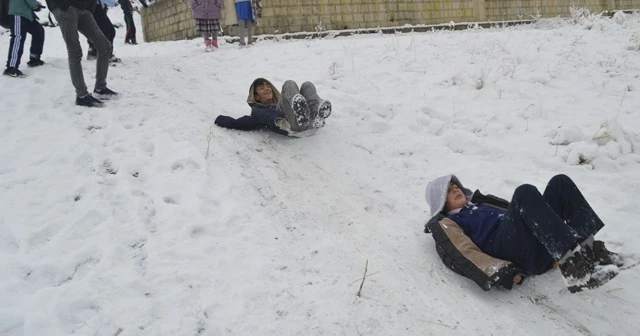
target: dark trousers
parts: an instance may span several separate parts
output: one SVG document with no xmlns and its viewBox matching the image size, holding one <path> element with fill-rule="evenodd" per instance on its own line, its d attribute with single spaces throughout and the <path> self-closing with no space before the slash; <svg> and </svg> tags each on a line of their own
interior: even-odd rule
<svg viewBox="0 0 640 336">
<path fill-rule="evenodd" d="M 126 27 L 126 31 L 125 42 L 130 43 L 137 43 L 136 40 L 136 29 L 135 24 L 133 20 L 133 14 L 131 13 L 125 13 L 124 16 Z"/>
<path fill-rule="evenodd" d="M 94 13 L 93 14 L 96 23 L 104 35 L 109 40 L 112 45 L 116 35 L 116 31 L 114 27 L 107 14 L 107 9 L 102 6 L 101 4 L 97 5 Z M 89 48 L 95 50 L 93 43 L 88 39 Z"/>
<path fill-rule="evenodd" d="M 554 260 L 558 260 L 569 251 L 591 235 L 595 235 L 604 225 L 571 179 L 564 175 L 557 175 L 551 179 L 542 195 L 534 186 L 526 184 L 521 186 L 516 189 L 509 207 L 501 223 L 492 245 L 492 251 L 488 251 L 489 254 L 501 259 L 510 261 L 532 274 L 542 274 L 550 268 Z"/>
<path fill-rule="evenodd" d="M 27 33 L 31 34 L 32 37 L 30 50 L 30 54 L 38 57 L 42 54 L 45 36 L 44 30 L 41 24 L 37 20 L 31 21 L 23 17 L 16 15 L 12 15 L 10 18 L 10 31 L 11 31 L 8 57 L 6 66 L 8 67 L 19 68 L 21 58 L 22 58 Z"/>
</svg>

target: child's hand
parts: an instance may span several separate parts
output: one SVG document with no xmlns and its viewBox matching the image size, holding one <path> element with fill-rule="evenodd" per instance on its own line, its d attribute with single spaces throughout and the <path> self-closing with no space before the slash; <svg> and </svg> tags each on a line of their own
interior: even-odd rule
<svg viewBox="0 0 640 336">
<path fill-rule="evenodd" d="M 514 286 L 521 282 L 522 278 L 521 274 L 517 274 L 514 276 L 514 280 L 513 284 Z"/>
</svg>

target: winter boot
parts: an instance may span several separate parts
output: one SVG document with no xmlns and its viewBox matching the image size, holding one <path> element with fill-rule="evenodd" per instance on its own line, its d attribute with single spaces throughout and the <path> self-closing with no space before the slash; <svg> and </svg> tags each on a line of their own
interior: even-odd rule
<svg viewBox="0 0 640 336">
<path fill-rule="evenodd" d="M 314 121 L 314 128 L 319 128 L 324 127 L 325 123 L 325 120 L 331 115 L 332 109 L 332 105 L 330 101 L 326 100 L 324 100 L 319 106 L 316 118 Z"/>
<path fill-rule="evenodd" d="M 114 63 L 121 63 L 121 59 L 112 54 L 109 61 L 113 64 Z"/>
<path fill-rule="evenodd" d="M 309 111 L 308 107 L 307 102 L 303 95 L 299 94 L 295 94 L 292 99 L 292 107 L 296 120 L 301 131 L 307 129 L 309 125 L 310 120 L 309 115 Z"/>
<path fill-rule="evenodd" d="M 205 38 L 204 42 L 205 44 L 205 51 L 208 52 L 213 51 L 212 42 L 209 38 Z"/>
<path fill-rule="evenodd" d="M 217 39 L 213 39 L 212 42 L 213 48 L 214 46 L 217 50 L 219 48 L 218 41 Z"/>
<path fill-rule="evenodd" d="M 87 60 L 95 60 L 97 57 L 97 50 L 93 48 L 89 48 L 89 49 L 87 53 Z"/>
<path fill-rule="evenodd" d="M 617 275 L 617 272 L 610 269 L 606 269 L 601 267 L 595 268 L 597 267 L 580 252 L 575 252 L 575 254 L 569 257 L 560 264 L 560 269 L 563 276 L 569 292 L 574 293 L 582 291 L 584 289 L 593 289 L 601 286 Z"/>
<path fill-rule="evenodd" d="M 593 248 L 586 246 L 584 247 L 585 251 L 585 255 L 588 260 L 595 264 L 603 266 L 608 265 L 614 265 L 618 267 L 622 267 L 624 265 L 624 261 L 623 257 L 616 253 L 609 251 L 605 246 L 604 242 L 596 240 L 593 243 Z"/>
</svg>

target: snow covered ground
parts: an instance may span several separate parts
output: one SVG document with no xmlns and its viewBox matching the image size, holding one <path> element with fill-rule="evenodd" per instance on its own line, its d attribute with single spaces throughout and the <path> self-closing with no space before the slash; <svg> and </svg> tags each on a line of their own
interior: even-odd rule
<svg viewBox="0 0 640 336">
<path fill-rule="evenodd" d="M 423 191 L 429 180 L 453 172 L 468 186 L 508 198 L 516 186 L 527 182 L 542 188 L 553 175 L 564 172 L 573 178 L 607 225 L 599 235 L 613 250 L 640 256 L 640 212 L 637 194 L 640 183 L 640 15 L 617 15 L 614 19 L 591 17 L 568 20 L 545 20 L 533 25 L 509 28 L 396 35 L 367 35 L 321 40 L 263 41 L 246 50 L 224 43 L 217 52 L 205 54 L 200 40 L 124 46 L 124 29 L 118 29 L 114 51 L 124 62 L 109 70 L 109 86 L 123 95 L 100 110 L 75 107 L 64 46 L 58 28 L 46 28 L 45 67 L 33 69 L 22 67 L 27 79 L 0 78 L 0 336 L 119 335 L 636 335 L 640 327 L 640 268 L 629 269 L 600 289 L 569 295 L 558 270 L 529 280 L 512 291 L 492 289 L 488 293 L 444 267 L 436 253 L 431 237 L 421 232 L 429 214 Z M 240 116 L 250 111 L 245 101 L 251 81 L 260 75 L 280 85 L 287 79 L 314 81 L 321 95 L 333 101 L 334 111 L 325 128 L 310 138 L 292 139 L 264 131 L 244 132 L 217 128 L 212 122 L 218 114 Z M 94 63 L 85 61 L 85 77 L 92 88 Z M 369 274 L 360 297 L 356 296 L 367 259 Z M 8 49 L 8 34 L 0 35 L 0 50 Z M 110 13 L 115 22 L 123 22 L 118 8 Z"/>
</svg>

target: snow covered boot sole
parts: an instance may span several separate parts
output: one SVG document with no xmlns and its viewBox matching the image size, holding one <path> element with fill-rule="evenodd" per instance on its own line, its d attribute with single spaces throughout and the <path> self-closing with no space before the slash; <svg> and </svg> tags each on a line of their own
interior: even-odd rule
<svg viewBox="0 0 640 336">
<path fill-rule="evenodd" d="M 300 130 L 303 130 L 307 128 L 309 124 L 309 115 L 308 111 L 309 111 L 307 102 L 305 98 L 300 94 L 296 94 L 292 99 L 292 107 L 295 117 Z"/>
<path fill-rule="evenodd" d="M 332 109 L 332 105 L 330 101 L 323 101 L 318 108 L 318 113 L 313 125 L 314 128 L 320 128 L 324 127 L 326 123 L 325 120 L 331 115 Z"/>
</svg>

